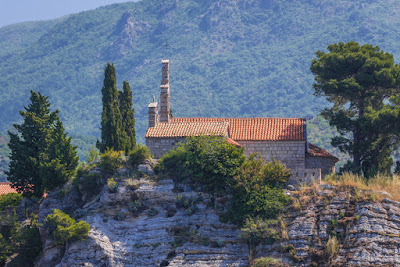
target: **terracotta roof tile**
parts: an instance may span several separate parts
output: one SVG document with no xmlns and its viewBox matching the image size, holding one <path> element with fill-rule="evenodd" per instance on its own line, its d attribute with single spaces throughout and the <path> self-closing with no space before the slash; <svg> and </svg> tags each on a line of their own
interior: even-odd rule
<svg viewBox="0 0 400 267">
<path fill-rule="evenodd" d="M 237 147 L 242 147 L 242 145 L 230 138 L 227 138 L 227 142 L 236 146 Z"/>
<path fill-rule="evenodd" d="M 305 140 L 304 128 L 305 120 L 301 118 L 173 118 L 172 123 L 185 122 L 224 122 L 222 121 L 229 122 L 230 138 L 237 141 L 259 141 L 263 140 L 276 141 L 283 140 L 288 141 Z"/>
<path fill-rule="evenodd" d="M 145 136 L 146 138 L 159 137 L 181 137 L 192 136 L 209 135 L 224 136 L 229 137 L 229 126 L 228 122 L 221 121 L 219 122 L 183 122 L 161 123 L 157 123 L 155 127 L 150 127 L 147 131 Z"/>
<path fill-rule="evenodd" d="M 11 187 L 11 183 L 7 182 L 0 182 L 0 195 L 2 195 L 10 193 L 18 193 L 15 189 Z"/>
<path fill-rule="evenodd" d="M 331 154 L 319 147 L 311 143 L 309 143 L 309 150 L 308 152 L 309 156 L 320 157 L 324 157 L 336 159 L 336 161 L 340 160 L 335 156 Z"/>
</svg>

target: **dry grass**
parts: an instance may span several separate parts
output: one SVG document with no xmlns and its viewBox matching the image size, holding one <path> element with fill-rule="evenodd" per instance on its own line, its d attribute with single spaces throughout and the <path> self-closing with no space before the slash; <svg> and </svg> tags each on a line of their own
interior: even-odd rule
<svg viewBox="0 0 400 267">
<path fill-rule="evenodd" d="M 325 251 L 327 255 L 329 260 L 330 266 L 334 266 L 331 264 L 338 254 L 341 246 L 338 240 L 335 236 L 330 236 L 325 248 Z"/>
<path fill-rule="evenodd" d="M 349 173 L 345 173 L 341 175 L 332 174 L 325 177 L 324 182 L 330 184 L 340 187 L 350 188 L 354 188 L 359 196 L 368 196 L 372 201 L 381 200 L 388 196 L 382 192 L 386 192 L 391 195 L 393 200 L 400 201 L 400 180 L 398 176 L 385 176 L 379 174 L 372 178 L 368 180 L 364 178 L 354 174 Z"/>
</svg>

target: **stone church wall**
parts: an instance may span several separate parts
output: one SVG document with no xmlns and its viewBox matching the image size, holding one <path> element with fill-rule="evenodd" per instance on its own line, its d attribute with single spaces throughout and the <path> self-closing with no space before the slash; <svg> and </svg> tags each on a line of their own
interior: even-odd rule
<svg viewBox="0 0 400 267">
<path fill-rule="evenodd" d="M 321 174 L 322 178 L 326 176 L 327 174 L 334 173 L 335 171 L 335 166 L 336 160 L 331 158 L 326 157 L 322 157 L 306 156 L 306 162 L 305 160 L 306 167 L 307 169 L 320 168 L 321 168 Z"/>
<path fill-rule="evenodd" d="M 160 158 L 179 143 L 184 142 L 185 138 L 183 137 L 174 137 L 172 138 L 146 138 L 146 145 L 154 156 L 154 158 L 158 159 Z"/>
<path fill-rule="evenodd" d="M 293 169 L 302 169 L 306 168 L 305 163 L 305 141 L 245 141 L 235 140 L 243 146 L 245 147 L 245 155 L 247 156 L 253 153 L 258 153 L 267 162 L 271 161 L 274 159 L 278 160 L 285 164 L 288 168 Z"/>
</svg>

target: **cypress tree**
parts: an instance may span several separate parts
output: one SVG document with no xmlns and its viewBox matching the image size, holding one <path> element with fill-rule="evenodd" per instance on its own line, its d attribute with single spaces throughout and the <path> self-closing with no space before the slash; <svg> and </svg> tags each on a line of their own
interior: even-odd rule
<svg viewBox="0 0 400 267">
<path fill-rule="evenodd" d="M 131 150 L 136 146 L 135 121 L 134 114 L 134 110 L 132 106 L 132 92 L 130 86 L 128 82 L 124 81 L 123 86 L 123 90 L 120 94 L 120 107 L 122 119 L 122 128 L 125 134 L 125 152 L 127 153 Z"/>
<path fill-rule="evenodd" d="M 98 148 L 99 148 L 101 153 L 105 152 L 106 148 L 114 148 L 114 150 L 124 150 L 124 135 L 122 131 L 122 120 L 119 106 L 118 91 L 116 85 L 116 77 L 115 68 L 113 64 L 108 63 L 105 69 L 105 74 L 104 81 L 102 89 L 102 99 L 103 105 L 101 127 L 101 142 L 96 143 Z"/>
</svg>

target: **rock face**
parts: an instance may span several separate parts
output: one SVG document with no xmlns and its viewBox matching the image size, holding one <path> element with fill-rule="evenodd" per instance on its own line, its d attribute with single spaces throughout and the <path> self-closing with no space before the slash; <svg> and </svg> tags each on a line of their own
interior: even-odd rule
<svg viewBox="0 0 400 267">
<path fill-rule="evenodd" d="M 67 246 L 63 256 L 60 248 L 54 247 L 50 240 L 45 240 L 45 246 L 43 257 L 37 262 L 36 266 L 181 266 L 247 266 L 248 260 L 248 246 L 239 238 L 240 232 L 234 225 L 220 223 L 218 214 L 210 207 L 210 195 L 192 192 L 173 193 L 174 185 L 172 180 L 163 180 L 158 183 L 143 179 L 138 182 L 138 189 L 130 190 L 121 180 L 118 192 L 110 194 L 106 186 L 95 200 L 85 205 L 86 214 L 82 219 L 88 222 L 91 226 L 89 237 L 86 241 L 75 242 Z M 183 208 L 175 207 L 176 199 L 178 195 L 183 197 L 202 198 L 196 205 L 197 211 L 191 215 Z M 56 195 L 49 195 L 41 206 L 40 213 L 40 218 L 45 218 L 53 209 L 62 207 L 62 201 L 56 199 Z M 135 199 L 140 199 L 147 208 L 135 217 L 133 213 L 129 211 L 129 204 Z M 124 219 L 117 219 L 116 213 L 123 214 Z"/>
<path fill-rule="evenodd" d="M 54 246 L 52 241 L 47 239 L 43 232 L 44 250 L 43 255 L 37 262 L 35 266 L 249 266 L 249 248 L 244 240 L 240 239 L 240 230 L 233 225 L 220 222 L 219 215 L 223 208 L 218 200 L 212 201 L 210 195 L 193 191 L 190 187 L 175 185 L 172 180 L 161 180 L 157 182 L 146 179 L 137 180 L 135 187 L 125 185 L 125 178 L 120 178 L 118 192 L 110 193 L 105 185 L 99 195 L 81 208 L 82 219 L 91 225 L 88 240 L 69 243 L 65 249 Z M 255 257 L 270 257 L 281 258 L 286 265 L 309 266 L 323 266 L 329 263 L 335 266 L 389 266 L 400 265 L 400 260 L 397 256 L 400 252 L 400 203 L 387 199 L 377 202 L 357 196 L 361 194 L 351 189 L 344 190 L 328 185 L 318 187 L 301 192 L 287 192 L 293 195 L 294 201 L 285 214 L 287 238 L 271 244 L 264 243 L 255 248 L 251 254 Z M 51 193 L 41 205 L 39 217 L 41 221 L 55 208 L 70 209 L 74 207 L 71 203 L 79 201 L 73 191 L 63 198 Z M 328 242 L 333 236 L 337 237 L 337 253 L 328 253 L 326 247 Z M 195 209 L 180 206 L 177 199 L 196 199 Z M 131 208 L 134 201 L 140 201 L 144 208 L 138 211 Z"/>
</svg>

